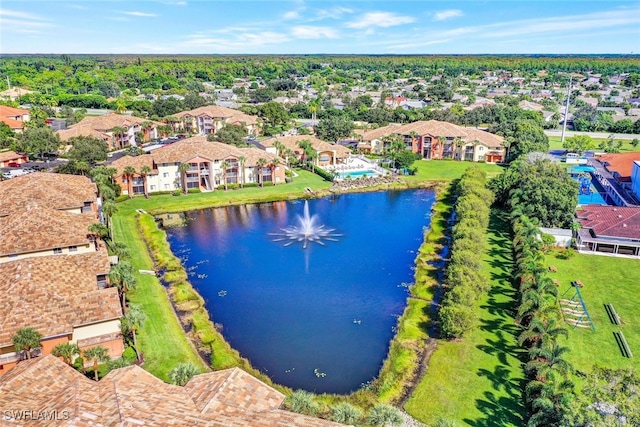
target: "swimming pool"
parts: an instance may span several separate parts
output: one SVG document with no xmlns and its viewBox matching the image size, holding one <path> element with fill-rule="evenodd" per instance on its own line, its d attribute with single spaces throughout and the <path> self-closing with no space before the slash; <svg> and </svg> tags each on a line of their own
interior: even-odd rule
<svg viewBox="0 0 640 427">
<path fill-rule="evenodd" d="M 376 177 L 380 175 L 378 172 L 371 170 L 354 170 L 356 171 L 342 172 L 338 173 L 339 178 L 343 179 L 348 177 L 353 178 L 359 178 L 364 176 L 371 177 Z"/>
</svg>

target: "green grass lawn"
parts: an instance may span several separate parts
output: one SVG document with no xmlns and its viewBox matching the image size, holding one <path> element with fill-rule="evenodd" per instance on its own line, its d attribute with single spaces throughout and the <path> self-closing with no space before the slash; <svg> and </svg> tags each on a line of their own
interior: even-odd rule
<svg viewBox="0 0 640 427">
<path fill-rule="evenodd" d="M 562 149 L 561 137 L 557 136 L 549 136 L 549 145 L 552 150 Z M 640 145 L 635 148 L 631 145 L 631 140 L 619 140 L 623 142 L 622 143 L 621 152 L 627 152 L 640 151 Z M 607 140 L 606 138 L 592 138 L 595 144 L 595 150 L 598 151 L 598 147 L 600 143 Z M 565 140 L 567 137 L 565 135 Z"/>
<path fill-rule="evenodd" d="M 455 179 L 460 178 L 464 172 L 469 166 L 474 165 L 478 166 L 487 173 L 488 179 L 501 173 L 502 167 L 496 164 L 480 163 L 475 163 L 460 161 L 436 160 L 421 160 L 415 162 L 412 167 L 417 167 L 417 175 L 404 177 L 408 181 L 449 181 Z"/>
<path fill-rule="evenodd" d="M 569 338 L 560 342 L 571 350 L 567 358 L 576 369 L 587 372 L 595 365 L 613 368 L 626 368 L 631 367 L 640 368 L 640 295 L 637 288 L 640 283 L 640 260 L 583 254 L 579 254 L 568 260 L 561 260 L 552 255 L 547 255 L 547 264 L 556 267 L 557 271 L 550 273 L 550 277 L 559 281 L 559 294 L 562 298 L 569 299 L 576 293 L 569 283 L 579 279 L 585 286 L 580 289 L 590 315 L 594 322 L 596 330 L 569 327 Z M 613 330 L 623 332 L 635 357 L 631 359 L 623 357 L 613 335 Z M 612 324 L 604 308 L 606 303 L 612 303 L 623 323 L 620 327 Z"/>
<path fill-rule="evenodd" d="M 525 411 L 522 402 L 523 373 L 519 357 L 520 351 L 516 337 L 519 332 L 512 317 L 516 304 L 516 293 L 511 283 L 512 255 L 507 223 L 503 214 L 493 211 L 487 239 L 487 250 L 483 257 L 483 271 L 490 277 L 491 289 L 486 297 L 479 302 L 480 320 L 479 326 L 461 341 L 449 341 L 439 340 L 437 348 L 431 356 L 428 371 L 406 404 L 404 409 L 417 419 L 430 425 L 440 418 L 453 420 L 470 425 L 522 426 Z"/>
<path fill-rule="evenodd" d="M 204 373 L 208 368 L 202 364 L 183 331 L 173 311 L 166 292 L 156 277 L 151 275 L 136 274 L 138 281 L 136 290 L 128 292 L 128 297 L 131 303 L 140 305 L 146 315 L 146 321 L 138 333 L 138 344 L 145 357 L 145 363 L 143 367 L 157 377 L 167 381 L 169 371 L 179 363 L 190 361 L 200 367 Z M 115 241 L 125 243 L 132 255 L 131 260 L 135 270 L 153 270 L 153 264 L 146 247 L 136 227 L 135 210 L 132 204 L 120 203 L 118 212 L 113 218 L 113 229 Z"/>
</svg>

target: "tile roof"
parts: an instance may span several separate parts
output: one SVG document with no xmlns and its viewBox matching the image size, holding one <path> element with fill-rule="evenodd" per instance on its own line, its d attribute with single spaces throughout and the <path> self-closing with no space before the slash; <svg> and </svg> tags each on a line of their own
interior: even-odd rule
<svg viewBox="0 0 640 427">
<path fill-rule="evenodd" d="M 19 154 L 14 151 L 2 151 L 4 152 L 0 152 L 0 162 L 2 162 L 20 159 L 24 157 L 26 157 L 27 156 L 23 154 Z"/>
<path fill-rule="evenodd" d="M 25 126 L 25 122 L 6 117 L 0 116 L 0 122 L 3 122 L 9 126 L 12 130 L 17 129 L 23 129 Z"/>
<path fill-rule="evenodd" d="M 247 125 L 252 125 L 258 123 L 258 117 L 246 114 L 238 110 L 215 105 L 207 105 L 192 110 L 180 112 L 174 115 L 176 117 L 181 118 L 189 116 L 207 116 L 211 118 L 216 118 L 221 119 L 230 124 L 239 124 L 243 123 Z"/>
<path fill-rule="evenodd" d="M 30 114 L 30 110 L 20 109 L 4 105 L 0 105 L 0 116 L 5 117 L 15 117 L 19 116 L 28 115 Z"/>
<path fill-rule="evenodd" d="M 36 172 L 20 176 L 0 182 L 0 217 L 28 205 L 34 203 L 40 206 L 55 209 L 64 209 L 79 208 L 83 206 L 85 202 L 96 202 L 97 186 L 88 178 L 83 176 L 40 172 Z"/>
<path fill-rule="evenodd" d="M 11 345 L 11 338 L 20 327 L 32 326 L 46 337 L 72 333 L 73 327 L 122 317 L 117 288 L 98 289 L 97 274 L 108 274 L 110 267 L 106 250 L 94 252 L 74 255 L 55 255 L 22 259 L 0 264 L 0 292 L 3 296 L 0 300 L 0 347 Z"/>
<path fill-rule="evenodd" d="M 410 135 L 413 131 L 418 135 L 428 135 L 434 137 L 458 137 L 467 142 L 478 141 L 489 147 L 502 148 L 504 138 L 500 136 L 475 128 L 467 128 L 446 122 L 434 120 L 418 121 L 402 125 L 393 124 L 361 133 L 363 141 L 371 141 L 377 139 L 381 139 L 386 136 L 391 134 Z"/>
<path fill-rule="evenodd" d="M 640 152 L 630 152 L 628 153 L 624 153 L 606 154 L 599 157 L 598 160 L 604 164 L 609 164 L 605 167 L 611 172 L 617 172 L 621 178 L 630 178 L 634 161 L 640 160 Z"/>
<path fill-rule="evenodd" d="M 24 205 L 18 210 L 0 218 L 0 256 L 5 256 L 13 254 L 21 254 L 71 246 L 80 246 L 85 245 L 89 242 L 88 231 L 88 225 L 98 221 L 93 213 L 79 214 L 42 207 L 34 203 Z"/>
<path fill-rule="evenodd" d="M 68 128 L 57 131 L 57 133 L 62 141 L 66 141 L 72 137 L 85 136 L 91 136 L 103 140 L 107 140 L 111 137 L 104 132 L 106 131 L 100 131 L 93 128 L 90 124 L 86 124 L 82 125 L 78 124 Z"/>
<path fill-rule="evenodd" d="M 144 154 L 143 155 L 133 156 L 126 155 L 112 162 L 109 166 L 117 169 L 117 176 L 123 175 L 124 168 L 130 166 L 134 167 L 137 174 L 139 174 L 143 166 L 148 166 L 152 171 L 152 173 L 157 173 L 157 169 L 154 169 L 153 155 Z"/>
<path fill-rule="evenodd" d="M 88 126 L 96 130 L 103 131 L 109 131 L 117 126 L 126 128 L 146 122 L 150 122 L 150 120 L 134 116 L 118 114 L 114 112 L 109 114 L 98 116 L 88 116 L 84 118 L 79 122 L 69 127 L 71 128 L 84 126 Z M 156 126 L 161 123 L 153 122 Z"/>
<path fill-rule="evenodd" d="M 156 164 L 174 162 L 178 162 L 183 163 L 195 158 L 200 157 L 212 160 L 223 160 L 229 158 L 237 158 L 240 156 L 248 157 L 245 166 L 253 166 L 259 157 L 269 160 L 275 159 L 277 156 L 255 148 L 240 148 L 219 142 L 207 141 L 206 137 L 202 136 L 197 136 L 185 139 L 153 151 L 151 154 Z"/>
<path fill-rule="evenodd" d="M 576 211 L 576 215 L 583 228 L 591 228 L 597 237 L 617 237 L 640 240 L 640 208 L 636 207 L 622 207 L 595 205 L 583 205 L 581 210 Z"/>
<path fill-rule="evenodd" d="M 61 415 L 65 410 L 70 417 L 55 424 L 61 426 L 127 426 L 138 425 L 236 427 L 322 427 L 339 426 L 339 424 L 278 409 L 284 396 L 237 368 L 230 369 L 196 376 L 184 387 L 166 384 L 138 366 L 130 366 L 112 371 L 99 382 L 91 381 L 55 357 L 48 355 L 19 363 L 16 367 L 0 378 L 0 408 L 28 408 L 34 411 L 56 410 Z M 30 425 L 46 425 L 46 422 L 31 422 Z"/>
<path fill-rule="evenodd" d="M 339 154 L 345 156 L 351 153 L 351 150 L 338 144 L 332 144 L 322 140 L 314 136 L 306 135 L 296 135 L 292 136 L 281 136 L 270 138 L 259 143 L 266 147 L 273 147 L 276 141 L 280 142 L 287 148 L 300 152 L 299 142 L 305 140 L 309 141 L 313 149 L 317 151 L 335 151 Z"/>
</svg>

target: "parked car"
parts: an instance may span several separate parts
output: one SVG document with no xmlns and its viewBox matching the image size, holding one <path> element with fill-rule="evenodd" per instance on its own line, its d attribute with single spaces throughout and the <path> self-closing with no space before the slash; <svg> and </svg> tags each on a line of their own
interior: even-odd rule
<svg viewBox="0 0 640 427">
<path fill-rule="evenodd" d="M 8 165 L 8 167 L 21 167 L 21 164 L 20 164 L 16 162 L 9 162 Z"/>
</svg>

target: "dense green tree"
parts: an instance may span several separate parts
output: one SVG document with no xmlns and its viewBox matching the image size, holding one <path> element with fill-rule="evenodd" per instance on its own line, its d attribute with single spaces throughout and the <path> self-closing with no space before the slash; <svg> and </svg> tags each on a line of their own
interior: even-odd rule
<svg viewBox="0 0 640 427">
<path fill-rule="evenodd" d="M 566 138 L 563 144 L 563 148 L 575 153 L 582 154 L 586 151 L 591 150 L 595 148 L 595 144 L 593 140 L 590 136 L 586 135 L 576 135 L 572 137 Z"/>
<path fill-rule="evenodd" d="M 336 142 L 341 138 L 349 137 L 355 126 L 351 119 L 342 117 L 329 117 L 321 119 L 315 128 L 316 133 L 319 138 L 326 141 Z"/>
<path fill-rule="evenodd" d="M 71 367 L 73 361 L 75 357 L 80 355 L 80 350 L 77 344 L 69 342 L 65 343 L 59 344 L 52 349 L 52 355 L 58 357 L 62 357 L 63 361 Z"/>
<path fill-rule="evenodd" d="M 10 127 L 10 126 L 3 122 L 0 122 L 0 148 L 6 148 L 14 144 L 15 140 L 15 135 L 14 131 Z"/>
<path fill-rule="evenodd" d="M 272 100 L 277 97 L 277 93 L 271 88 L 267 87 L 268 88 L 262 88 L 256 89 L 253 93 L 252 97 L 255 101 L 259 103 L 268 102 Z"/>
<path fill-rule="evenodd" d="M 206 140 L 220 142 L 227 144 L 232 145 L 239 147 L 247 146 L 248 144 L 244 139 L 247 135 L 247 130 L 243 126 L 233 125 L 226 125 L 223 127 L 214 134 L 209 134 Z"/>
<path fill-rule="evenodd" d="M 72 145 L 71 149 L 67 152 L 67 157 L 71 160 L 79 162 L 87 162 L 92 168 L 97 163 L 107 160 L 108 146 L 104 140 L 90 136 L 76 136 L 68 139 L 68 144 Z"/>
<path fill-rule="evenodd" d="M 12 146 L 13 149 L 18 152 L 25 153 L 30 157 L 39 159 L 43 159 L 48 154 L 57 154 L 61 143 L 59 136 L 48 127 L 42 127 L 40 128 L 28 128 L 18 135 Z"/>
</svg>

